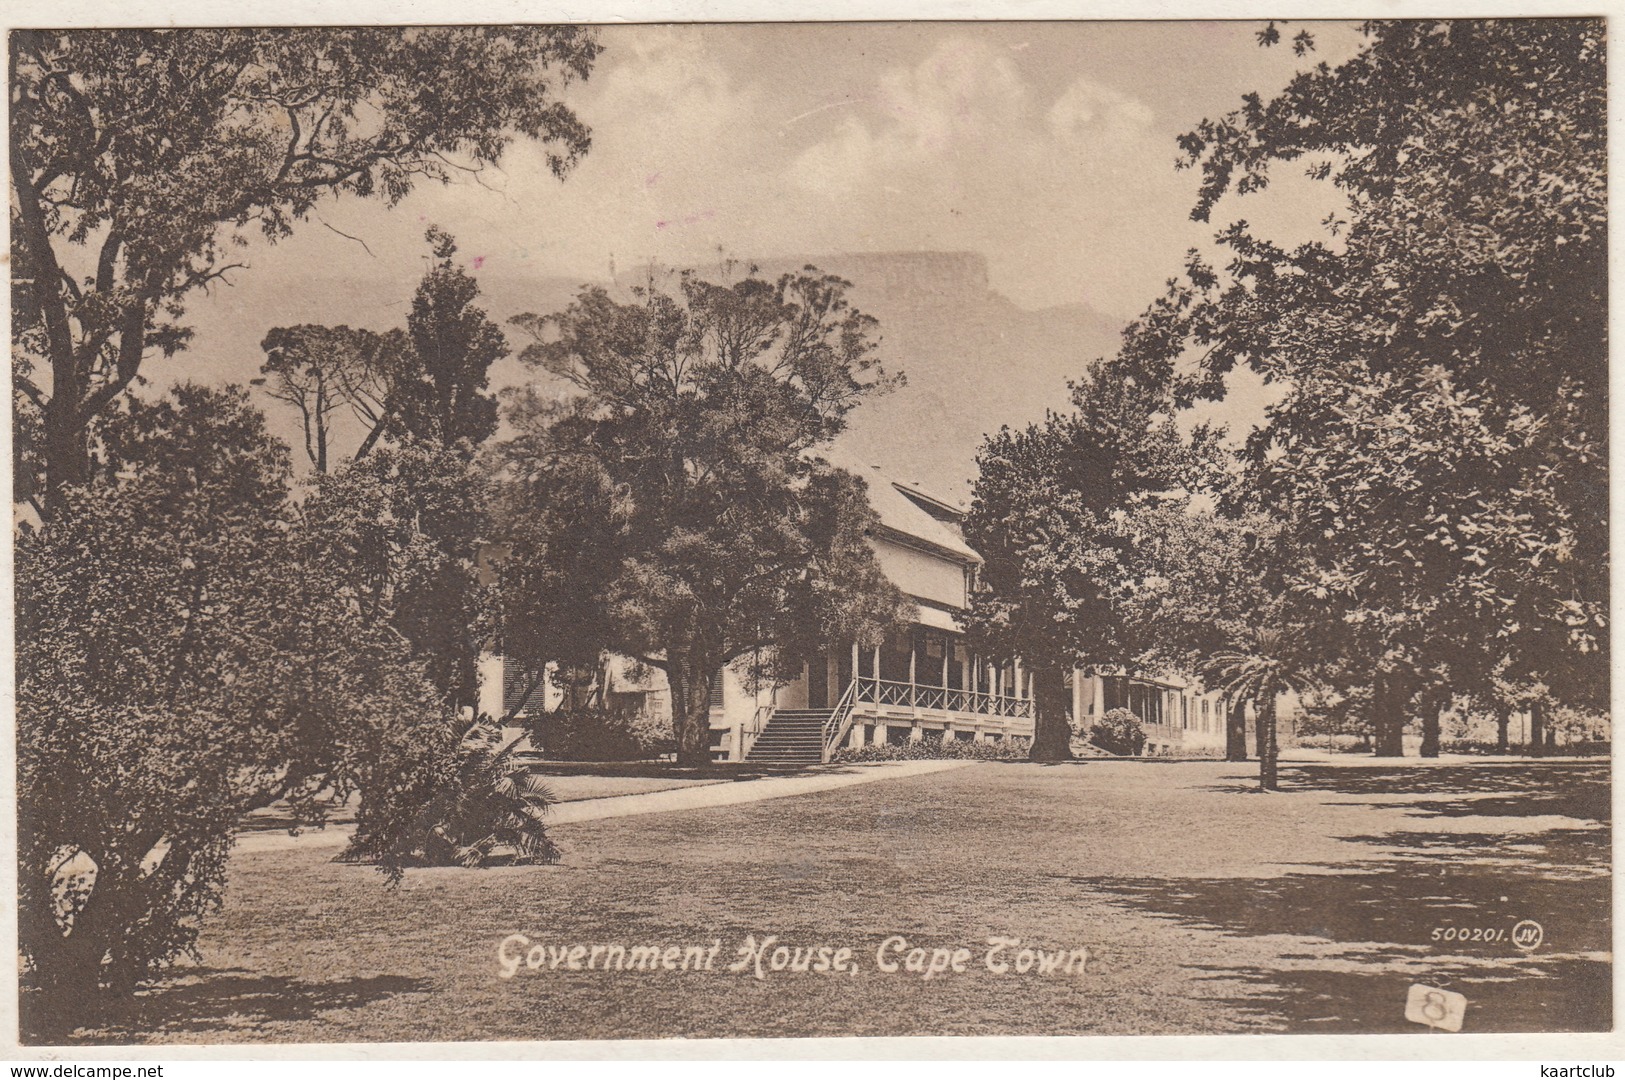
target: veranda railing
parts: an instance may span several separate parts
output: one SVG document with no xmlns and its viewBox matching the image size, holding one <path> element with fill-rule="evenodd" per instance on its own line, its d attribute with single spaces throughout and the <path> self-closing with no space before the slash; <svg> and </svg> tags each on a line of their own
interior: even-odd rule
<svg viewBox="0 0 1625 1080">
<path fill-rule="evenodd" d="M 854 692 L 854 701 L 859 703 L 978 714 L 1017 718 L 1031 718 L 1033 705 L 1030 699 L 979 691 L 938 687 L 859 676 L 848 689 Z"/>
<path fill-rule="evenodd" d="M 822 759 L 827 763 L 853 725 L 855 706 L 859 703 L 1018 718 L 1032 718 L 1032 703 L 1029 699 L 986 692 L 937 687 L 873 678 L 857 677 L 849 684 L 824 725 Z"/>
</svg>

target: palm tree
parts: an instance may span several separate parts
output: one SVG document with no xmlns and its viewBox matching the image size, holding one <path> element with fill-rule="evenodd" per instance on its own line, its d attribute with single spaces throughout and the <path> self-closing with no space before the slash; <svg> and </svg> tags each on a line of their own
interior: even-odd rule
<svg viewBox="0 0 1625 1080">
<path fill-rule="evenodd" d="M 1279 695 L 1287 691 L 1301 691 L 1308 681 L 1286 648 L 1282 634 L 1276 630 L 1256 630 L 1247 648 L 1213 653 L 1203 665 L 1203 678 L 1208 685 L 1222 691 L 1230 701 L 1251 702 L 1255 710 L 1257 747 L 1260 764 L 1260 790 L 1278 790 L 1278 756 L 1276 706 Z"/>
<path fill-rule="evenodd" d="M 482 714 L 465 733 L 447 773 L 438 777 L 429 798 L 414 807 L 408 799 L 402 813 L 383 813 L 375 821 L 362 820 L 344 858 L 374 862 L 394 881 L 399 881 L 406 868 L 421 866 L 483 866 L 500 853 L 518 863 L 554 863 L 561 853 L 547 834 L 544 819 L 555 800 L 548 787 L 515 756 L 521 736 L 503 744 L 501 723 Z"/>
</svg>

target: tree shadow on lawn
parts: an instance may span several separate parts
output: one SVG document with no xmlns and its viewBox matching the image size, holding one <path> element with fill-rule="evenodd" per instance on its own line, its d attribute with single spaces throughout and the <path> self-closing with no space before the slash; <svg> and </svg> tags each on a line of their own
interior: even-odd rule
<svg viewBox="0 0 1625 1080">
<path fill-rule="evenodd" d="M 1553 815 L 1605 822 L 1611 821 L 1611 773 L 1607 764 L 1548 764 L 1533 762 L 1510 765 L 1373 765 L 1339 766 L 1282 764 L 1280 778 L 1283 792 L 1323 792 L 1354 796 L 1431 795 L 1414 803 L 1390 804 L 1427 813 L 1454 816 L 1502 816 L 1507 817 Z M 1210 791 L 1257 792 L 1256 781 L 1227 780 L 1204 786 Z M 1452 801 L 1438 799 L 1445 795 L 1475 796 Z"/>
<path fill-rule="evenodd" d="M 1288 1032 L 1382 1032 L 1414 1029 L 1403 1017 L 1405 992 L 1413 982 L 1452 989 L 1469 997 L 1469 1027 L 1479 1031 L 1610 1031 L 1612 1011 L 1611 908 L 1608 830 L 1555 830 L 1527 837 L 1488 833 L 1404 832 L 1344 839 L 1385 848 L 1388 858 L 1322 865 L 1270 878 L 1072 878 L 1073 883 L 1114 904 L 1231 938 L 1298 937 L 1315 942 L 1310 952 L 1280 954 L 1280 941 L 1257 943 L 1281 963 L 1242 956 L 1237 966 L 1192 966 L 1220 997 L 1230 993 L 1232 1005 Z M 1527 954 L 1510 943 L 1511 928 L 1525 918 L 1542 924 L 1543 945 Z M 1491 941 L 1442 940 L 1442 933 L 1488 931 Z"/>
<path fill-rule="evenodd" d="M 1281 764 L 1282 784 L 1290 783 L 1295 789 L 1311 789 L 1347 794 L 1468 794 L 1505 793 L 1509 795 L 1554 796 L 1565 793 L 1599 790 L 1606 794 L 1611 780 L 1609 763 L 1545 763 L 1537 760 L 1507 764 L 1498 763 L 1447 765 L 1428 765 L 1418 758 L 1415 764 L 1392 761 L 1360 765 Z"/>
<path fill-rule="evenodd" d="M 423 980 L 397 975 L 381 975 L 314 982 L 283 976 L 256 975 L 238 968 L 217 970 L 204 968 L 170 976 L 128 997 L 107 1001 L 98 1015 L 76 1025 L 63 1019 L 69 1013 L 34 992 L 24 992 L 21 1002 L 21 1041 L 27 1045 L 74 1044 L 83 1045 L 118 1044 L 176 1035 L 200 1037 L 230 1033 L 262 1034 L 267 1024 L 310 1020 L 326 1012 L 354 1009 L 401 994 L 427 994 L 431 986 Z"/>
</svg>

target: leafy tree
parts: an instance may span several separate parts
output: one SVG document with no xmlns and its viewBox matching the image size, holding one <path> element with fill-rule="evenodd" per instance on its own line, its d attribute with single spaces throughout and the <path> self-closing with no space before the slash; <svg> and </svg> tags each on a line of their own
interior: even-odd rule
<svg viewBox="0 0 1625 1080">
<path fill-rule="evenodd" d="M 1377 22 L 1366 25 L 1367 45 L 1350 62 L 1305 71 L 1271 102 L 1249 95 L 1241 109 L 1181 137 L 1185 165 L 1201 169 L 1204 182 L 1192 217 L 1206 221 L 1225 194 L 1262 191 L 1275 163 L 1300 161 L 1347 196 L 1346 210 L 1327 223 L 1336 236 L 1285 251 L 1236 222 L 1218 235 L 1232 259 L 1221 273 L 1197 259 L 1148 314 L 1167 364 L 1191 356 L 1201 369 L 1177 388 L 1182 399 L 1223 396 L 1225 376 L 1243 362 L 1288 392 L 1248 444 L 1252 470 L 1244 489 L 1293 530 L 1307 557 L 1290 586 L 1331 666 L 1372 681 L 1377 753 L 1398 754 L 1407 702 L 1424 700 L 1438 677 L 1477 682 L 1499 668 L 1521 679 L 1547 679 L 1576 701 L 1604 693 L 1607 652 L 1605 149 L 1602 24 L 1595 20 Z"/>
<path fill-rule="evenodd" d="M 241 391 L 182 386 L 155 403 L 131 399 L 97 427 L 103 469 L 85 486 L 65 494 L 62 513 L 19 537 L 17 677 L 20 936 L 31 979 L 46 998 L 30 997 L 31 1025 L 57 1012 L 67 1021 L 94 1005 L 97 987 L 125 988 L 192 948 L 201 916 L 218 904 L 233 823 L 246 810 L 286 798 L 301 823 L 320 823 L 328 794 L 344 798 L 400 744 L 431 742 L 446 725 L 444 710 L 391 631 L 359 621 L 327 581 L 322 564 L 303 564 L 287 494 L 288 450 L 265 433 L 263 419 Z"/>
<path fill-rule="evenodd" d="M 88 432 L 94 421 L 136 380 L 147 354 L 182 350 L 190 333 L 180 322 L 187 297 L 235 269 L 227 254 L 253 228 L 272 241 L 288 235 L 324 195 L 379 196 L 394 204 L 420 180 L 441 181 L 499 160 L 515 136 L 542 140 L 554 172 L 562 176 L 589 147 L 589 131 L 557 97 L 565 84 L 587 76 L 600 48 L 590 27 L 460 27 L 20 31 L 10 36 L 14 348 L 46 368 L 50 380 L 23 379 L 15 385 L 39 411 L 44 507 L 54 513 L 66 487 L 89 477 Z"/>
<path fill-rule="evenodd" d="M 552 857 L 539 821 L 547 803 L 477 725 L 470 731 L 397 627 L 431 618 L 422 604 L 401 620 L 388 592 L 427 575 L 389 577 L 390 504 L 382 498 L 338 512 L 337 496 L 366 485 L 335 486 L 301 508 L 288 499 L 289 451 L 271 436 L 244 391 L 183 385 L 159 401 L 128 400 L 97 425 L 98 474 L 65 495 L 62 513 L 19 536 L 17 681 L 20 940 L 30 985 L 24 1020 L 32 1031 L 85 1020 L 105 989 L 122 991 L 193 949 L 201 918 L 218 905 L 234 826 L 244 812 L 284 800 L 300 825 L 320 825 L 330 804 L 361 794 L 355 853 L 398 877 L 403 867 L 441 858 L 465 862 L 502 844 L 522 858 Z M 451 494 L 467 476 L 434 470 L 400 467 L 416 486 Z M 486 789 L 463 791 L 456 786 L 472 778 L 493 780 Z M 414 505 L 436 509 L 446 500 L 420 497 Z"/>
<path fill-rule="evenodd" d="M 467 455 L 497 430 L 497 400 L 486 391 L 490 366 L 510 352 L 504 334 L 473 301 L 480 294 L 478 285 L 465 269 L 452 261 L 457 247 L 449 235 L 433 226 L 426 233 L 436 261 L 417 288 L 407 322 L 407 333 L 412 347 L 385 400 L 386 428 L 399 436 L 446 447 L 463 446 Z M 370 439 L 357 455 L 362 457 L 371 444 Z"/>
<path fill-rule="evenodd" d="M 260 344 L 267 357 L 253 385 L 265 387 L 266 395 L 295 409 L 301 418 L 306 456 L 317 473 L 328 473 L 335 428 L 334 414 L 350 413 L 364 428 L 364 437 L 356 456 L 364 456 L 381 434 L 397 394 L 393 388 L 410 364 L 404 361 L 410 349 L 403 331 L 382 334 L 341 326 L 301 325 L 273 328 Z"/>
<path fill-rule="evenodd" d="M 1245 649 L 1261 631 L 1279 630 L 1291 617 L 1284 570 L 1292 564 L 1294 554 L 1282 544 L 1283 532 L 1278 523 L 1256 512 L 1228 516 L 1193 507 L 1188 500 L 1168 500 L 1123 513 L 1115 519 L 1126 551 L 1124 570 L 1114 588 L 1113 603 L 1124 622 L 1135 627 L 1144 649 L 1138 662 L 1196 676 L 1215 654 Z M 1246 699 L 1230 697 L 1224 701 L 1227 761 L 1246 761 Z"/>
<path fill-rule="evenodd" d="M 498 578 L 493 592 L 494 640 L 503 655 L 531 673 L 532 686 L 525 688 L 525 700 L 553 666 L 553 679 L 562 691 L 561 710 L 581 714 L 582 725 L 558 716 L 565 726 L 587 726 L 598 715 L 583 692 L 597 682 L 604 651 L 616 636 L 616 617 L 599 591 L 621 572 L 629 509 L 611 474 L 599 466 L 597 458 L 554 438 L 554 425 L 567 422 L 570 408 L 527 391 L 513 396 L 508 405 L 515 438 L 498 446 L 493 457 L 500 462 L 500 481 L 492 485 L 492 535 L 500 538 L 495 565 Z"/>
<path fill-rule="evenodd" d="M 680 763 L 709 761 L 708 702 L 711 680 L 723 665 L 747 656 L 761 679 L 786 679 L 790 663 L 838 635 L 873 641 L 907 612 L 902 596 L 881 574 L 864 534 L 874 523 L 861 479 L 828 466 L 816 456 L 863 397 L 893 385 L 874 355 L 874 321 L 848 305 L 846 281 L 809 269 L 771 281 L 751 273 L 727 285 L 684 273 L 674 294 L 651 282 L 623 304 L 598 287 L 584 290 L 565 311 L 514 320 L 536 338 L 521 359 L 573 388 L 561 404 L 533 386 L 513 398 L 508 414 L 515 433 L 495 454 L 512 549 L 505 567 L 505 643 L 537 671 L 561 655 L 582 658 L 603 649 L 624 653 L 666 673 Z M 520 626 L 574 627 L 577 642 Z M 551 581 L 565 586 L 556 597 L 546 592 Z"/>
<path fill-rule="evenodd" d="M 1188 439 L 1177 430 L 1168 391 L 1123 361 L 1095 363 L 1073 390 L 1074 412 L 1052 415 L 1020 432 L 1005 429 L 988 439 L 980 451 L 972 508 L 965 524 L 966 540 L 983 555 L 982 589 L 974 599 L 967 627 L 991 655 L 1020 656 L 1033 670 L 1035 707 L 1034 760 L 1061 760 L 1070 756 L 1065 672 L 1079 665 L 1111 668 L 1133 666 L 1148 646 L 1143 626 L 1128 616 L 1124 601 L 1136 544 L 1129 521 L 1150 508 L 1188 500 L 1187 488 L 1206 478 L 1218 459 L 1213 433 L 1203 428 Z"/>
<path fill-rule="evenodd" d="M 345 406 L 364 431 L 353 459 L 363 458 L 382 440 L 454 448 L 467 459 L 497 429 L 497 400 L 488 390 L 490 366 L 510 352 L 504 334 L 473 302 L 480 288 L 464 268 L 452 261 L 457 246 L 446 232 L 431 225 L 426 234 L 436 260 L 416 289 L 405 329 L 383 333 L 307 324 L 273 329 L 261 344 L 267 356 L 255 385 L 265 386 L 267 395 L 296 409 L 303 423 L 307 455 L 319 473 L 326 472 L 332 425 L 327 418 Z"/>
<path fill-rule="evenodd" d="M 486 531 L 484 474 L 465 460 L 460 451 L 413 442 L 401 447 L 388 446 L 319 478 L 301 510 L 305 562 L 324 566 L 334 592 L 352 606 L 360 619 L 397 634 L 449 704 L 472 705 L 478 697 L 477 658 L 488 631 L 485 591 L 479 581 L 478 556 Z"/>
</svg>

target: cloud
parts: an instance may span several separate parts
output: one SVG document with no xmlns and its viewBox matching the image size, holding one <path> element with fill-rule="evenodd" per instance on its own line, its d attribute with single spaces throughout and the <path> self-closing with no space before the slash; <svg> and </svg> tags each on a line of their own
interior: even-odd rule
<svg viewBox="0 0 1625 1080">
<path fill-rule="evenodd" d="M 741 87 L 708 46 L 706 27 L 652 26 L 639 28 L 638 33 L 617 33 L 607 38 L 616 63 L 603 65 L 594 85 L 599 92 L 584 99 L 585 110 L 611 118 L 618 125 L 641 118 L 644 130 L 678 127 L 687 132 L 731 123 L 752 106 L 754 95 Z M 681 125 L 673 125 L 672 117 L 681 117 Z"/>
<path fill-rule="evenodd" d="M 874 87 L 827 137 L 806 148 L 790 165 L 790 181 L 810 191 L 841 192 L 864 187 L 883 177 L 936 186 L 952 176 L 961 190 L 978 188 L 969 173 L 991 173 L 1005 180 L 1037 168 L 1040 184 L 1061 153 L 1072 168 L 1081 154 L 1119 161 L 1125 143 L 1146 139 L 1156 118 L 1150 108 L 1131 96 L 1086 77 L 1076 78 L 1055 100 L 1044 102 L 1008 50 L 997 49 L 985 41 L 961 35 L 944 41 L 915 66 L 890 68 L 879 76 Z"/>
<path fill-rule="evenodd" d="M 914 67 L 895 67 L 880 74 L 873 88 L 859 99 L 856 115 L 847 115 L 829 136 L 804 150 L 790 166 L 789 179 L 807 190 L 831 192 L 863 186 L 878 178 L 904 172 L 935 171 L 940 175 L 944 162 L 977 162 L 1010 150 L 1013 134 L 1030 128 L 1033 119 L 1032 92 L 1009 55 L 969 36 L 946 39 Z"/>
<path fill-rule="evenodd" d="M 1130 96 L 1083 77 L 1072 83 L 1048 109 L 1044 118 L 1053 137 L 1071 142 L 1113 142 L 1147 133 L 1156 119 L 1151 109 Z"/>
<path fill-rule="evenodd" d="M 966 144 L 997 140 L 1011 125 L 1021 125 L 1029 111 L 1029 89 L 1009 56 L 980 40 L 958 37 L 946 41 L 912 69 L 893 69 L 881 77 L 877 104 L 893 124 L 893 136 L 925 154 L 946 153 Z"/>
</svg>

